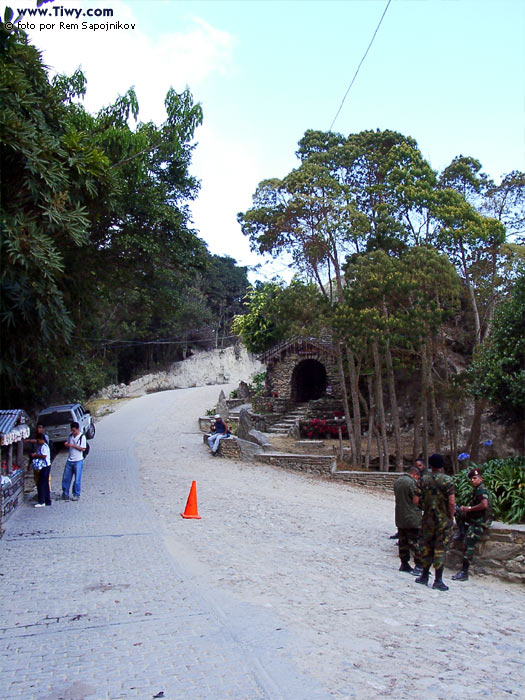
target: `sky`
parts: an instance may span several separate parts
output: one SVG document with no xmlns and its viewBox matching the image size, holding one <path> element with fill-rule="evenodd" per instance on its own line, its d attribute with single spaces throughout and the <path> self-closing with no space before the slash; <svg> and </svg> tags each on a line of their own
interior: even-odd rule
<svg viewBox="0 0 525 700">
<path fill-rule="evenodd" d="M 212 254 L 233 256 L 240 265 L 255 266 L 264 260 L 251 252 L 237 222 L 237 213 L 248 210 L 258 183 L 265 179 L 284 176 L 299 164 L 294 154 L 299 140 L 308 128 L 328 131 L 387 5 L 388 10 L 332 129 L 345 135 L 368 129 L 392 129 L 414 138 L 434 170 L 441 171 L 457 154 L 472 156 L 481 161 L 484 171 L 499 183 L 502 175 L 525 166 L 525 0 L 390 0 L 216 0 L 49 0 L 42 8 L 48 16 L 23 16 L 31 42 L 39 48 L 51 73 L 71 73 L 80 66 L 87 78 L 86 108 L 94 113 L 134 85 L 140 105 L 139 120 L 161 123 L 165 117 L 163 101 L 170 86 L 179 92 L 188 87 L 205 112 L 203 125 L 197 129 L 191 171 L 201 182 L 200 196 L 191 206 L 194 226 Z M 265 264 L 250 277 L 264 279 L 276 274 L 290 279 L 284 260 Z M 12 0 L 3 3 L 15 10 L 36 8 L 36 0 Z M 78 19 L 66 14 L 75 8 L 82 13 Z"/>
</svg>

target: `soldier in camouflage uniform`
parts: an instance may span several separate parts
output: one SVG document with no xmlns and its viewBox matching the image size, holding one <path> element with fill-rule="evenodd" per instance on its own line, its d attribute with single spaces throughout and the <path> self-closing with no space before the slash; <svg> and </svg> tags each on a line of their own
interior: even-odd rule
<svg viewBox="0 0 525 700">
<path fill-rule="evenodd" d="M 398 538 L 399 555 L 401 562 L 399 571 L 412 573 L 413 570 L 409 563 L 411 550 L 413 554 L 415 567 L 420 567 L 418 539 L 421 525 L 421 512 L 419 507 L 414 504 L 413 499 L 420 476 L 420 472 L 417 466 L 413 466 L 404 474 L 398 477 L 394 483 L 395 503 L 395 522 L 398 529 L 399 539 Z"/>
<path fill-rule="evenodd" d="M 445 558 L 453 521 L 455 508 L 455 488 L 453 479 L 443 473 L 444 463 L 443 457 L 438 454 L 432 454 L 429 459 L 429 465 L 432 471 L 430 475 L 424 476 L 418 483 L 414 497 L 415 506 L 421 504 L 423 511 L 422 524 L 419 545 L 423 571 L 415 582 L 428 585 L 430 567 L 433 563 L 435 570 L 435 578 L 432 588 L 443 591 L 449 590 L 442 579 Z"/>
<path fill-rule="evenodd" d="M 463 536 L 458 539 L 464 539 L 465 549 L 462 569 L 451 579 L 458 581 L 468 580 L 468 570 L 474 554 L 475 546 L 485 531 L 491 526 L 491 495 L 482 480 L 482 475 L 480 469 L 472 469 L 468 475 L 473 487 L 470 506 L 461 506 L 456 514 L 456 521 Z"/>
</svg>

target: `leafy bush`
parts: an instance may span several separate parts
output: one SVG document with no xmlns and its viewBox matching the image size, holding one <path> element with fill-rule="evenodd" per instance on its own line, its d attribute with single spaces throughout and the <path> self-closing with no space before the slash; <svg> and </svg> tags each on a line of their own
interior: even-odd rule
<svg viewBox="0 0 525 700">
<path fill-rule="evenodd" d="M 251 380 L 248 385 L 250 393 L 255 394 L 260 396 L 263 392 L 265 387 L 266 375 L 266 371 L 262 371 L 264 372 L 257 373 L 252 376 Z"/>
<path fill-rule="evenodd" d="M 493 520 L 509 523 L 525 523 L 525 459 L 521 457 L 491 460 L 482 465 L 471 465 L 471 468 L 481 468 L 484 483 L 492 495 Z M 456 488 L 456 500 L 458 505 L 469 505 L 472 489 L 468 476 L 469 469 L 464 469 L 454 477 Z"/>
</svg>

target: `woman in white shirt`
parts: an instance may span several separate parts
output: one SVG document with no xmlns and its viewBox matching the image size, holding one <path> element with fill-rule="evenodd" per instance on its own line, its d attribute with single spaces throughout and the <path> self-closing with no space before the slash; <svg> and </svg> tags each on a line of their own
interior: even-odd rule
<svg viewBox="0 0 525 700">
<path fill-rule="evenodd" d="M 46 442 L 44 434 L 39 433 L 36 435 L 37 451 L 32 455 L 33 461 L 33 469 L 38 470 L 38 479 L 37 483 L 38 503 L 33 507 L 43 507 L 52 505 L 50 491 L 49 477 L 51 466 L 51 458 L 49 445 Z"/>
</svg>

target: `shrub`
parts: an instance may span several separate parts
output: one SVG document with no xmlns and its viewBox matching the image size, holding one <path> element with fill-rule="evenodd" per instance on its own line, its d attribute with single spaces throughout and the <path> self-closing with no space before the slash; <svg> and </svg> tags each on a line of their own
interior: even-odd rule
<svg viewBox="0 0 525 700">
<path fill-rule="evenodd" d="M 251 380 L 248 384 L 249 389 L 250 393 L 258 395 L 262 395 L 265 387 L 266 371 L 262 371 L 264 372 L 257 373 L 252 376 Z"/>
<path fill-rule="evenodd" d="M 481 468 L 484 483 L 492 495 L 493 519 L 507 523 L 525 523 L 525 459 L 521 457 L 514 457 L 510 458 L 490 460 L 482 465 L 471 464 L 471 468 Z M 456 486 L 456 500 L 458 505 L 469 505 L 472 489 L 468 476 L 469 469 L 464 469 L 454 477 Z"/>
</svg>

